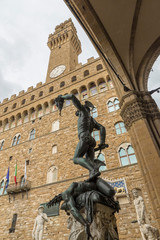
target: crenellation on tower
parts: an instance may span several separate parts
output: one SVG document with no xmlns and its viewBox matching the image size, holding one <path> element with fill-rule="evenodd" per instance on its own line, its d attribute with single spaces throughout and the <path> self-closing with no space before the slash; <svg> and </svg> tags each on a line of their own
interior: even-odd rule
<svg viewBox="0 0 160 240">
<path fill-rule="evenodd" d="M 21 96 L 26 93 L 25 92 L 24 90 L 21 90 L 18 95 L 19 96 Z"/>
<path fill-rule="evenodd" d="M 11 96 L 9 100 L 12 100 L 16 98 L 17 96 L 18 95 L 15 94 L 11 95 Z"/>
</svg>

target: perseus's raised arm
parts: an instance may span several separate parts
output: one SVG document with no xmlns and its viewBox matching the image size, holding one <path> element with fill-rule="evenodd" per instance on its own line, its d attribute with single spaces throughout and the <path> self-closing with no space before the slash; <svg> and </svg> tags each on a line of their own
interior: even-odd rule
<svg viewBox="0 0 160 240">
<path fill-rule="evenodd" d="M 84 107 L 76 97 L 72 94 L 67 94 L 63 96 L 60 97 L 66 100 L 71 100 L 76 108 L 81 111 L 85 110 L 84 109 Z"/>
</svg>

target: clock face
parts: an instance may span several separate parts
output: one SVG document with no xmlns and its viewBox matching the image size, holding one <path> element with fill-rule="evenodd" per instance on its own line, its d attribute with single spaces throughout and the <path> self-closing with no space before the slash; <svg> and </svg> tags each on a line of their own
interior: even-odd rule
<svg viewBox="0 0 160 240">
<path fill-rule="evenodd" d="M 60 65 L 58 66 L 52 70 L 50 74 L 50 78 L 54 78 L 60 75 L 64 72 L 66 68 L 65 65 Z"/>
</svg>

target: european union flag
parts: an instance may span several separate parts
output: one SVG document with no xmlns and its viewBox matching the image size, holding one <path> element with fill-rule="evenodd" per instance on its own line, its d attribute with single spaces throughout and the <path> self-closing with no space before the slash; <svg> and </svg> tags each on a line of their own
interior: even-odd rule
<svg viewBox="0 0 160 240">
<path fill-rule="evenodd" d="M 6 189 L 8 187 L 9 183 L 9 166 L 8 169 L 6 177 Z"/>
</svg>

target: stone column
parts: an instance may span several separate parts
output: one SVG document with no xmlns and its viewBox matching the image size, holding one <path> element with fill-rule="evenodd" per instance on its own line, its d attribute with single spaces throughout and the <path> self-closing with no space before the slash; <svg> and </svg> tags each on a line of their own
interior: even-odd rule
<svg viewBox="0 0 160 240">
<path fill-rule="evenodd" d="M 94 207 L 94 214 L 93 221 L 90 227 L 90 231 L 92 236 L 94 240 L 104 240 L 108 239 L 113 240 L 119 239 L 116 230 L 116 220 L 114 215 L 114 211 L 112 208 L 105 206 L 101 204 L 95 204 Z M 87 240 L 87 237 L 84 228 L 84 226 L 77 221 L 76 221 L 72 215 L 70 215 L 70 217 L 68 219 L 68 227 L 71 231 L 70 233 L 69 240 Z M 85 218 L 85 211 L 83 208 L 81 211 L 81 213 Z"/>
<path fill-rule="evenodd" d="M 158 222 L 160 227 L 160 165 L 160 132 L 159 134 L 160 128 L 160 113 L 158 108 L 155 102 L 152 98 L 148 92 L 131 91 L 127 95 L 123 96 L 120 103 L 121 111 L 121 115 L 124 121 L 126 127 L 130 135 L 132 144 L 135 150 L 141 172 L 144 179 L 147 191 L 150 199 L 150 203 L 153 209 L 153 213 L 155 218 Z"/>
</svg>

